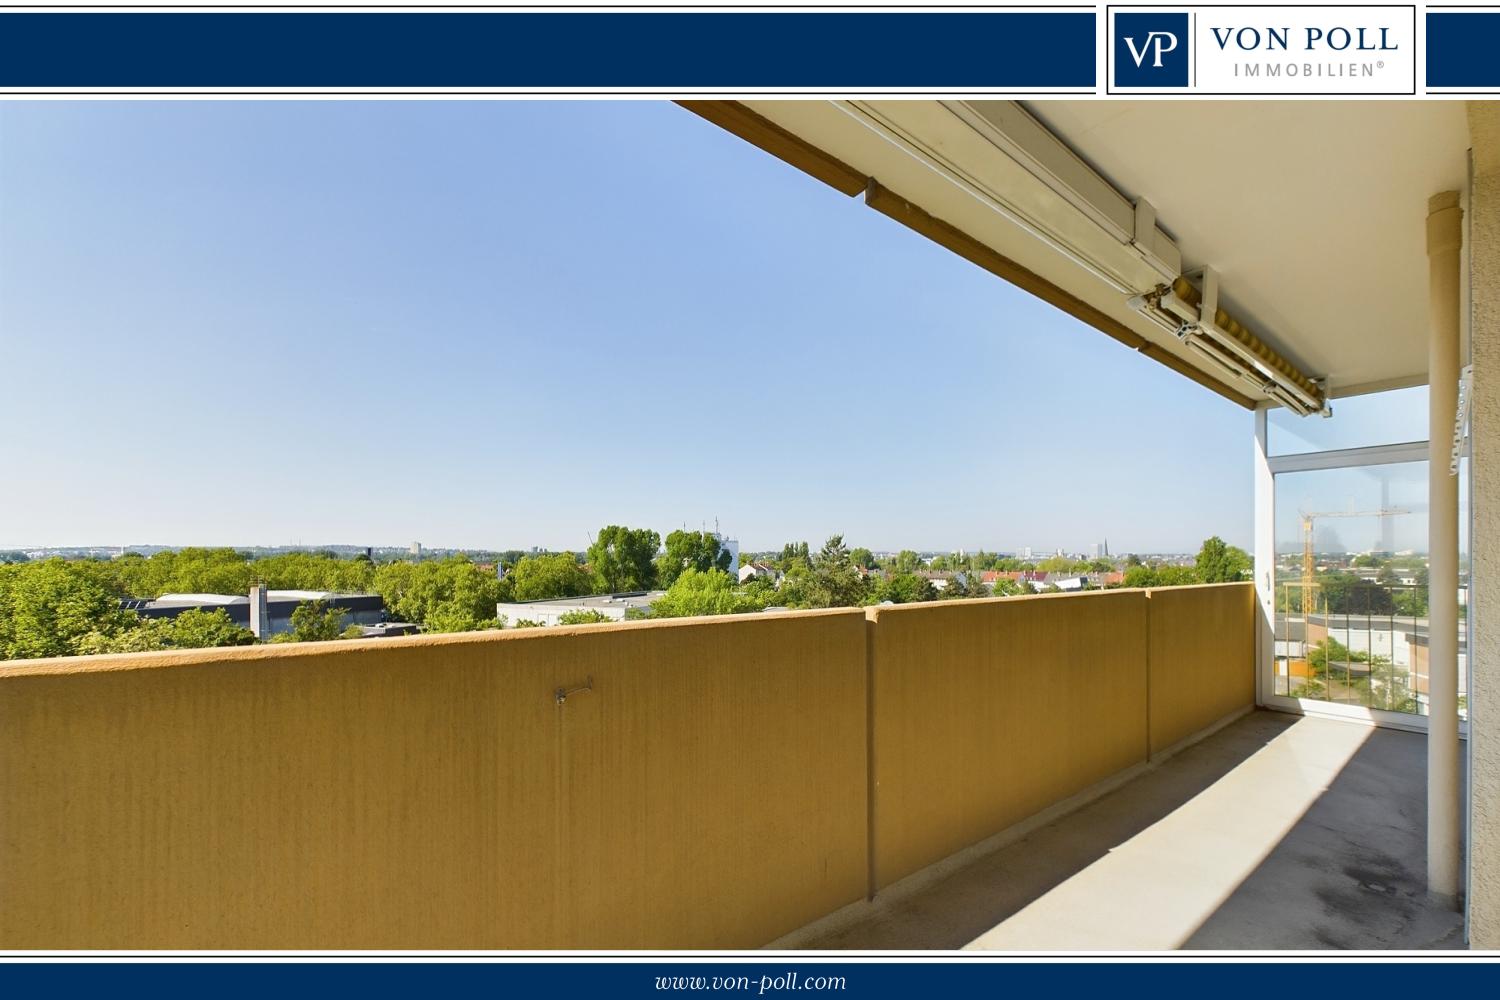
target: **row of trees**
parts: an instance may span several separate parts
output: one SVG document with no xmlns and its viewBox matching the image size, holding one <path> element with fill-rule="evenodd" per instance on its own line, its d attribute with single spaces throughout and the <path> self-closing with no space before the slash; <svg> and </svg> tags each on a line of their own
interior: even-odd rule
<svg viewBox="0 0 1500 1000">
<path fill-rule="evenodd" d="M 802 541 L 765 556 L 783 575 L 778 583 L 758 578 L 743 585 L 727 571 L 731 557 L 711 532 L 673 531 L 662 541 L 656 531 L 612 525 L 599 531 L 582 560 L 572 552 L 518 555 L 504 576 L 461 555 L 432 560 L 375 563 L 363 555 L 343 560 L 332 553 L 291 552 L 256 559 L 230 548 L 191 548 L 103 560 L 46 560 L 0 564 L 0 657 L 10 659 L 106 652 L 236 645 L 255 641 L 222 611 L 186 613 L 170 620 L 145 619 L 119 606 L 122 598 L 154 598 L 166 593 L 246 593 L 254 582 L 271 588 L 379 594 L 393 619 L 415 622 L 435 633 L 535 624 L 524 619 L 508 623 L 497 616 L 495 604 L 658 588 L 668 591 L 652 608 L 657 617 L 751 612 L 774 606 L 817 608 L 969 598 L 1032 592 L 1025 582 L 1002 580 L 992 590 L 981 583 L 976 564 L 1012 564 L 983 553 L 946 560 L 943 565 L 963 563 L 967 569 L 939 591 L 925 575 L 922 558 L 910 550 L 878 561 L 868 549 L 850 548 L 835 534 L 815 553 Z M 1134 566 L 1126 574 L 1126 586 L 1153 586 L 1237 578 L 1249 565 L 1243 552 L 1210 538 L 1195 568 Z M 292 640 L 338 638 L 339 611 L 311 603 L 298 611 L 290 636 Z M 1067 572 L 1084 568 L 1070 560 Z M 1016 562 L 1023 569 L 1046 567 Z"/>
<path fill-rule="evenodd" d="M 254 560 L 231 549 L 186 549 L 110 560 L 44 560 L 0 565 L 0 659 L 248 644 L 255 638 L 248 630 L 234 624 L 223 610 L 186 612 L 172 619 L 146 619 L 120 606 L 123 598 L 154 598 L 166 593 L 247 593 L 253 581 L 273 588 L 380 594 L 393 617 L 420 623 L 429 631 L 446 632 L 498 627 L 495 606 L 507 589 L 494 573 L 462 558 L 375 565 L 362 557 L 350 560 L 314 553 L 293 553 Z M 342 612 L 312 601 L 296 610 L 290 640 L 337 638 L 341 633 Z M 573 556 L 564 557 L 569 566 L 578 566 Z"/>
<path fill-rule="evenodd" d="M 788 543 L 779 554 L 767 554 L 766 561 L 785 574 L 779 586 L 758 578 L 738 587 L 730 574 L 717 570 L 684 572 L 652 609 L 652 617 L 741 613 L 777 606 L 793 608 L 825 608 L 1016 595 L 1035 592 L 1026 580 L 1000 578 L 992 588 L 983 583 L 979 571 L 969 570 L 947 580 L 940 590 L 922 572 L 923 563 L 915 553 L 901 553 L 883 565 L 869 557 L 869 550 L 847 548 L 842 536 L 834 535 L 814 554 L 806 543 Z M 1250 569 L 1249 554 L 1214 537 L 1205 541 L 1193 566 L 1150 566 L 1138 563 L 1126 570 L 1123 586 L 1171 586 L 1205 582 L 1231 582 L 1245 579 Z M 1077 562 L 1071 561 L 1067 572 L 1078 572 Z"/>
</svg>

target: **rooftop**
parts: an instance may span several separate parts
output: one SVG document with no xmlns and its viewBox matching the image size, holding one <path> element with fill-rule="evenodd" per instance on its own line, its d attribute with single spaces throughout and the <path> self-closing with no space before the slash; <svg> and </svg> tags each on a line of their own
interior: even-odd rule
<svg viewBox="0 0 1500 1000">
<path fill-rule="evenodd" d="M 654 590 L 570 597 L 551 598 L 528 601 L 505 602 L 505 606 L 562 607 L 572 608 L 647 607 L 665 594 L 665 590 Z"/>
<path fill-rule="evenodd" d="M 202 593 L 168 593 L 148 603 L 153 607 L 163 607 L 249 604 L 248 595 L 233 595 Z M 368 595 L 343 594 L 329 591 L 297 590 L 273 590 L 267 590 L 267 598 L 269 602 L 310 601 L 327 601 Z"/>
</svg>

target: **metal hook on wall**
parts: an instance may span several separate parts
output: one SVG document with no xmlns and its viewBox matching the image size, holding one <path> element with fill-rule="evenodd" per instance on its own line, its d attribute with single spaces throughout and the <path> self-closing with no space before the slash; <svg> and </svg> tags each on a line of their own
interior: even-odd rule
<svg viewBox="0 0 1500 1000">
<path fill-rule="evenodd" d="M 589 675 L 583 685 L 570 688 L 559 687 L 554 691 L 556 704 L 561 705 L 565 702 L 570 695 L 591 691 L 593 688 L 593 678 Z"/>
</svg>

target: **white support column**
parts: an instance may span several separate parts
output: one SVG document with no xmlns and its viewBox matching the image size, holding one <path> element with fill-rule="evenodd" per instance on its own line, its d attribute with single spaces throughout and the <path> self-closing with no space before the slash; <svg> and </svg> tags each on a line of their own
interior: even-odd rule
<svg viewBox="0 0 1500 1000">
<path fill-rule="evenodd" d="M 1428 893 L 1455 905 L 1460 889 L 1461 850 L 1459 745 L 1457 703 L 1458 483 L 1450 471 L 1450 452 L 1457 399 L 1459 368 L 1461 212 L 1458 192 L 1443 192 L 1429 199 L 1427 226 L 1430 310 L 1429 353 L 1429 649 L 1428 822 Z"/>
<path fill-rule="evenodd" d="M 1276 680 L 1274 671 L 1275 547 L 1274 477 L 1269 464 L 1268 427 L 1269 403 L 1261 402 L 1254 413 L 1254 579 L 1259 611 L 1256 627 L 1256 651 L 1257 705 L 1264 705 L 1268 697 L 1276 694 Z"/>
</svg>

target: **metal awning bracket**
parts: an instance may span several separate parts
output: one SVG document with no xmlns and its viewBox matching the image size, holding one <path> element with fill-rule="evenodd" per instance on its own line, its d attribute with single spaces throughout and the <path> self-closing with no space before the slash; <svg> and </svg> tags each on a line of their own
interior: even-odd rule
<svg viewBox="0 0 1500 1000">
<path fill-rule="evenodd" d="M 1206 328 L 1217 326 L 1216 318 L 1218 311 L 1219 285 L 1217 273 L 1213 268 L 1205 266 L 1201 272 L 1201 286 L 1202 300 L 1199 311 L 1200 325 Z"/>
<path fill-rule="evenodd" d="M 1150 202 L 1143 198 L 1137 198 L 1133 204 L 1133 230 L 1130 240 L 1130 245 L 1143 261 L 1164 278 L 1169 280 L 1175 276 L 1178 263 L 1174 247 L 1171 260 L 1165 259 L 1159 250 L 1161 241 L 1166 239 L 1158 231 L 1156 210 Z"/>
</svg>

